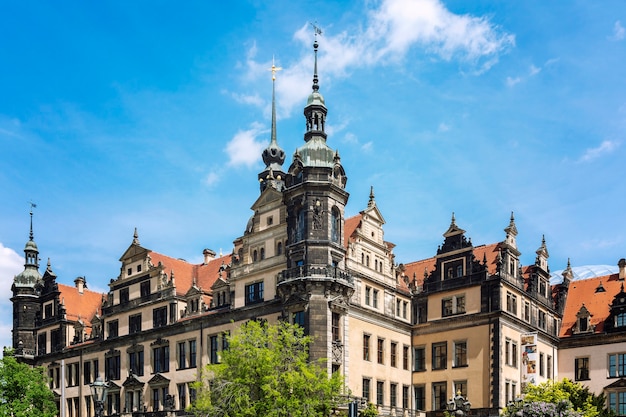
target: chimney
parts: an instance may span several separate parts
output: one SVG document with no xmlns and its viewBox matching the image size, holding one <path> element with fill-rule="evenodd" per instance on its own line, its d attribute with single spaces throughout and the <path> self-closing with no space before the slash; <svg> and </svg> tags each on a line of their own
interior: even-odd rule
<svg viewBox="0 0 626 417">
<path fill-rule="evenodd" d="M 624 281 L 626 277 L 626 259 L 622 258 L 623 259 L 620 259 L 618 263 L 619 271 L 619 279 L 620 281 Z"/>
<path fill-rule="evenodd" d="M 203 252 L 204 258 L 204 262 L 205 266 L 207 264 L 216 257 L 216 253 L 212 250 L 208 249 L 204 249 Z"/>
<path fill-rule="evenodd" d="M 84 277 L 77 277 L 74 281 L 74 282 L 79 293 L 79 294 L 83 294 L 84 290 L 86 287 L 86 281 Z"/>
</svg>

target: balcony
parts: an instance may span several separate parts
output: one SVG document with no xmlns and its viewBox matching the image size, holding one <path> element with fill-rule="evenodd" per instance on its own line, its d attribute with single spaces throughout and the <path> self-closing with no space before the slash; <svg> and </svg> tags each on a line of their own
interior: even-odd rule
<svg viewBox="0 0 626 417">
<path fill-rule="evenodd" d="M 340 268 L 330 265 L 302 265 L 282 271 L 278 276 L 278 285 L 291 281 L 298 280 L 320 280 L 327 281 L 331 280 L 343 283 L 350 286 L 354 286 L 354 279 L 352 275 Z"/>
</svg>

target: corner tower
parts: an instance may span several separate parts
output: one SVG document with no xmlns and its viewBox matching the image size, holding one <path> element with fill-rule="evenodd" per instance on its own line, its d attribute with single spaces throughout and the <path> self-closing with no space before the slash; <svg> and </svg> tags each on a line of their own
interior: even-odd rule
<svg viewBox="0 0 626 417">
<path fill-rule="evenodd" d="M 24 270 L 14 277 L 12 286 L 13 322 L 12 346 L 15 350 L 15 355 L 27 361 L 33 358 L 36 350 L 35 333 L 36 319 L 40 312 L 39 296 L 39 288 L 41 284 L 42 277 L 39 271 L 39 253 L 37 245 L 34 240 L 33 227 L 33 213 L 32 208 L 37 207 L 31 203 L 30 218 L 30 228 L 29 239 L 24 248 L 25 259 Z"/>
<path fill-rule="evenodd" d="M 335 371 L 341 368 L 343 350 L 342 335 L 349 299 L 354 291 L 352 277 L 345 272 L 344 211 L 349 195 L 345 189 L 347 179 L 338 154 L 329 147 L 325 130 L 327 111 L 323 95 L 319 92 L 317 68 L 317 57 L 318 43 L 316 39 L 313 45 L 315 57 L 312 91 L 303 110 L 306 121 L 305 143 L 295 151 L 292 163 L 287 172 L 284 200 L 287 212 L 287 268 L 279 277 L 278 290 L 287 314 L 292 314 L 296 311 L 301 312 L 306 331 L 316 339 L 310 350 L 311 359 L 328 358 L 328 367 Z"/>
</svg>

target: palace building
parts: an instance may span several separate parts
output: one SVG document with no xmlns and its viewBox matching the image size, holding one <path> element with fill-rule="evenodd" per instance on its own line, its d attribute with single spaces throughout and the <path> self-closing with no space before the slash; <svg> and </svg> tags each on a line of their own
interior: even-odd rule
<svg viewBox="0 0 626 417">
<path fill-rule="evenodd" d="M 306 125 L 303 145 L 296 149 L 288 166 L 277 138 L 275 96 L 272 92 L 272 123 L 270 143 L 262 154 L 265 168 L 258 176 L 260 194 L 251 197 L 253 214 L 240 237 L 234 239 L 232 252 L 224 257 L 204 248 L 202 264 L 192 264 L 143 247 L 136 229 L 120 259 L 120 272 L 103 295 L 89 290 L 83 277 L 76 278 L 74 287 L 58 283 L 51 260 L 40 274 L 39 249 L 34 240 L 32 213 L 29 239 L 25 247 L 25 269 L 13 279 L 13 348 L 20 361 L 45 367 L 63 417 L 92 417 L 95 412 L 89 386 L 99 375 L 110 383 L 105 415 L 157 417 L 169 412 L 182 416 L 195 398 L 194 383 L 202 366 L 220 362 L 221 351 L 228 348 L 228 335 L 240 324 L 251 319 L 284 320 L 299 324 L 315 339 L 310 351 L 311 359 L 325 359 L 329 373 L 340 372 L 351 397 L 378 405 L 382 416 L 442 415 L 447 403 L 458 391 L 470 400 L 473 415 L 497 415 L 507 403 L 519 396 L 525 384 L 568 377 L 587 384 L 595 393 L 606 393 L 612 407 L 626 412 L 626 382 L 623 378 L 626 365 L 626 295 L 623 288 L 626 261 L 620 261 L 620 274 L 574 282 L 569 266 L 559 284 L 551 285 L 546 242 L 542 239 L 533 265 L 522 266 L 516 241 L 517 229 L 512 214 L 501 242 L 475 246 L 453 217 L 433 258 L 397 265 L 392 244 L 384 239 L 385 220 L 372 191 L 358 215 L 346 217 L 347 177 L 338 152 L 328 146 L 326 129 L 327 108 L 318 83 L 316 40 L 312 90 L 304 109 Z"/>
</svg>

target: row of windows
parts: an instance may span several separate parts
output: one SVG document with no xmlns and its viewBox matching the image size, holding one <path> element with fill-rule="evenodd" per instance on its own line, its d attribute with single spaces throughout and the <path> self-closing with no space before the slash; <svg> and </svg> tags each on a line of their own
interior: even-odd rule
<svg viewBox="0 0 626 417">
<path fill-rule="evenodd" d="M 406 385 L 402 385 L 402 393 L 399 392 L 399 384 L 390 381 L 389 386 L 389 406 L 393 408 L 400 407 L 407 410 L 409 407 L 409 398 L 410 388 Z M 369 402 L 372 402 L 372 380 L 369 378 L 363 378 L 362 383 L 362 397 Z M 376 383 L 376 389 L 375 396 L 376 394 L 375 404 L 380 405 L 384 405 L 385 389 L 385 381 L 378 381 Z M 399 403 L 400 399 L 402 403 Z"/>
<path fill-rule="evenodd" d="M 436 370 L 447 369 L 448 365 L 448 342 L 444 341 L 431 344 L 431 370 Z M 452 342 L 452 367 L 455 368 L 468 366 L 468 346 L 466 340 Z M 414 347 L 414 371 L 419 372 L 427 371 L 426 364 L 426 359 L 427 347 L 425 346 Z"/>
<path fill-rule="evenodd" d="M 399 348 L 398 343 L 392 341 L 389 346 L 389 363 L 391 367 L 399 367 Z M 381 338 L 377 338 L 376 351 L 376 359 L 378 364 L 385 364 L 386 354 L 385 339 Z M 363 360 L 371 361 L 371 335 L 367 334 L 363 334 Z M 409 370 L 409 346 L 403 344 L 402 349 L 402 369 Z"/>
<path fill-rule="evenodd" d="M 626 353 L 615 353 L 607 355 L 607 378 L 617 378 L 626 376 Z M 575 359 L 575 381 L 590 380 L 590 361 L 589 357 L 581 357 Z"/>
<path fill-rule="evenodd" d="M 535 323 L 540 328 L 545 331 L 549 331 L 553 334 L 556 335 L 558 329 L 557 322 L 552 318 L 543 310 L 532 307 L 529 301 L 524 301 L 523 305 L 522 318 L 525 321 L 529 323 Z M 506 297 L 506 311 L 518 317 L 518 296 L 511 292 L 507 292 Z"/>
</svg>

